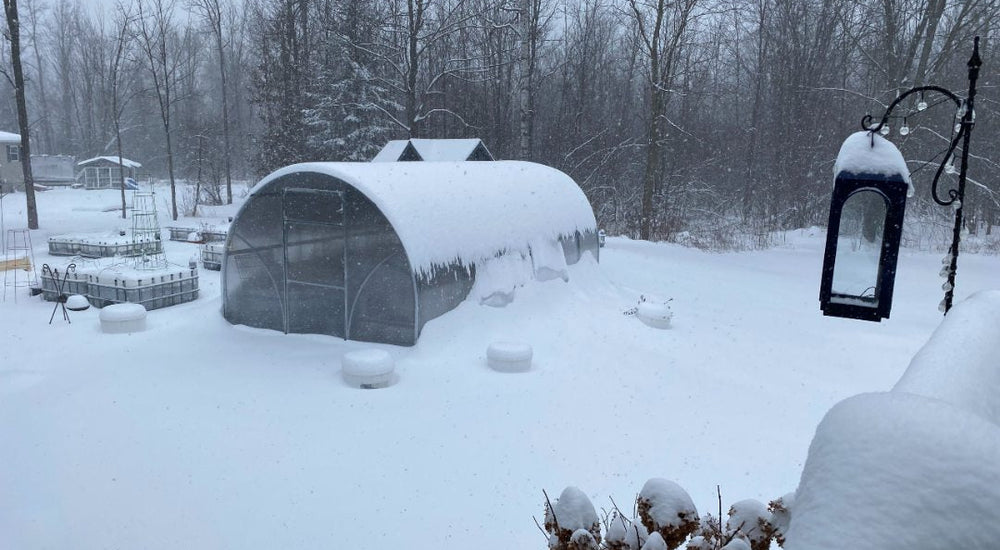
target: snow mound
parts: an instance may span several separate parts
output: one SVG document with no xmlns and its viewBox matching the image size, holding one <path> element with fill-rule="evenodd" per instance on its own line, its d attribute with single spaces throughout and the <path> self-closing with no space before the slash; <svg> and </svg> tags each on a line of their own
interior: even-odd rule
<svg viewBox="0 0 1000 550">
<path fill-rule="evenodd" d="M 858 174 L 874 174 L 888 176 L 900 175 L 909 185 L 909 191 L 908 195 L 912 196 L 913 187 L 906 161 L 896 146 L 881 136 L 865 131 L 860 131 L 849 136 L 843 143 L 834 165 L 834 177 L 843 172 Z"/>
<path fill-rule="evenodd" d="M 978 415 L 1000 427 L 1000 370 L 997 359 L 1000 355 L 1000 343 L 995 334 L 996 327 L 1000 327 L 1000 291 L 982 291 L 957 304 L 948 314 L 922 349 L 915 355 L 906 371 L 893 389 L 894 392 L 905 392 L 939 399 Z"/>
<path fill-rule="evenodd" d="M 902 392 L 862 394 L 836 404 L 820 423 L 810 449 L 796 496 L 785 550 L 860 549 L 923 548 L 991 548 L 1000 538 L 1000 524 L 995 520 L 1000 504 L 1000 428 L 977 415 L 937 399 Z"/>
<path fill-rule="evenodd" d="M 669 328 L 673 314 L 669 304 L 665 302 L 642 301 L 637 305 L 636 312 L 636 317 L 645 324 L 651 327 L 662 329 Z"/>
<path fill-rule="evenodd" d="M 989 548 L 1000 539 L 1000 525 L 994 520 L 1000 505 L 1000 408 L 995 397 L 1000 391 L 1000 372 L 996 367 L 1000 346 L 993 333 L 1000 324 L 1000 291 L 986 291 L 976 294 L 954 307 L 916 356 L 891 392 L 858 395 L 833 406 L 817 428 L 794 500 L 785 546 L 786 550 L 844 548 L 850 540 L 853 549 L 924 548 L 932 540 L 934 548 Z"/>
</svg>

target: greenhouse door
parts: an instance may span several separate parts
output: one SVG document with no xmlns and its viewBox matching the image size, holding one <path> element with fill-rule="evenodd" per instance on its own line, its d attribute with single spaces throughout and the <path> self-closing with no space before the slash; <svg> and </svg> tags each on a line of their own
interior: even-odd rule
<svg viewBox="0 0 1000 550">
<path fill-rule="evenodd" d="M 286 333 L 311 333 L 346 337 L 346 229 L 343 192 L 295 188 L 286 188 L 283 195 L 284 305 L 284 324 Z"/>
</svg>

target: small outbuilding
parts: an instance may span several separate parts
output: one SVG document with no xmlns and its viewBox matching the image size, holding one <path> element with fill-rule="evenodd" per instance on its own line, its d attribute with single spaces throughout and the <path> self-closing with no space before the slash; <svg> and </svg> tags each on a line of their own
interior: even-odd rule
<svg viewBox="0 0 1000 550">
<path fill-rule="evenodd" d="M 75 170 L 76 164 L 74 157 L 67 155 L 33 155 L 31 157 L 32 175 L 35 183 L 47 186 L 69 186 L 76 182 L 76 174 Z"/>
<path fill-rule="evenodd" d="M 230 225 L 223 262 L 223 316 L 231 323 L 295 333 L 325 334 L 355 340 L 413 346 L 426 323 L 458 306 L 476 286 L 489 279 L 512 292 L 519 274 L 540 278 L 565 277 L 565 265 L 575 263 L 586 253 L 599 256 L 594 212 L 581 189 L 570 177 L 553 168 L 527 162 L 503 161 L 495 162 L 377 163 L 304 163 L 280 169 L 259 182 Z"/>
<path fill-rule="evenodd" d="M 481 140 L 475 139 L 423 139 L 393 140 L 387 143 L 379 153 L 373 158 L 372 162 L 423 161 L 491 161 L 495 160 Z"/>
<path fill-rule="evenodd" d="M 23 187 L 24 180 L 21 163 L 21 135 L 4 131 L 0 131 L 0 164 L 0 185 L 4 185 L 6 190 Z"/>
<path fill-rule="evenodd" d="M 142 165 L 138 162 L 121 157 L 120 161 L 118 156 L 101 156 L 78 162 L 77 167 L 81 169 L 77 176 L 77 182 L 82 184 L 87 189 L 108 189 L 117 188 L 120 184 L 119 170 L 124 169 L 124 177 L 136 180 L 137 171 Z"/>
</svg>

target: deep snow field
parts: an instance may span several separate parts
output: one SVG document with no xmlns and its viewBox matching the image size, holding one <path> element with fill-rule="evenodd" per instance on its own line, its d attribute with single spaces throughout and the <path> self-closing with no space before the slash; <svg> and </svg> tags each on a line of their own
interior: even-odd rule
<svg viewBox="0 0 1000 550">
<path fill-rule="evenodd" d="M 528 284 L 505 309 L 468 302 L 426 326 L 416 347 L 402 348 L 232 326 L 221 317 L 219 273 L 200 269 L 201 296 L 194 302 L 150 312 L 145 333 L 101 334 L 96 308 L 47 323 L 54 305 L 9 289 L 0 309 L 0 549 L 314 548 L 545 549 L 546 540 L 532 520 L 543 516 L 543 488 L 554 498 L 568 485 L 579 486 L 599 508 L 630 505 L 646 479 L 663 476 L 687 489 L 701 513 L 716 511 L 716 485 L 720 485 L 725 505 L 749 497 L 765 502 L 795 490 L 815 428 L 830 406 L 854 394 L 890 389 L 941 320 L 940 253 L 901 252 L 892 317 L 880 324 L 822 317 L 817 300 L 825 232 L 810 228 L 788 233 L 777 247 L 759 252 L 721 254 L 610 237 L 598 264 L 586 262 L 570 267 L 570 280 Z M 47 255 L 47 236 L 131 227 L 115 210 L 119 192 L 57 189 L 37 194 L 42 229 L 32 232 L 36 265 L 65 266 L 68 260 Z M 388 389 L 358 391 L 340 380 L 340 357 L 345 351 L 371 347 L 387 349 L 397 361 L 398 381 Z M 963 253 L 959 261 L 956 302 L 981 289 L 999 287 L 1000 258 Z M 502 374 L 486 367 L 485 349 L 496 340 L 520 340 L 534 346 L 534 366 L 528 373 Z M 651 328 L 624 313 L 642 294 L 672 299 L 673 326 L 665 331 Z M 4 198 L 5 228 L 24 227 L 24 194 Z M 183 265 L 198 252 L 198 245 L 164 241 L 170 261 Z M 204 209 L 206 217 L 177 224 L 216 223 L 237 210 L 235 206 Z M 159 189 L 161 225 L 170 225 L 166 190 Z"/>
</svg>

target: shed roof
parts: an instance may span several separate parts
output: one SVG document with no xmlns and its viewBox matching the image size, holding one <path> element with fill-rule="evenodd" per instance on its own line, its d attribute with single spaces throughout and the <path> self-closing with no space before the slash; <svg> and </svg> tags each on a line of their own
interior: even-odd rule
<svg viewBox="0 0 1000 550">
<path fill-rule="evenodd" d="M 386 144 L 372 160 L 372 162 L 392 162 L 397 161 L 407 145 L 409 140 L 391 140 Z"/>
<path fill-rule="evenodd" d="M 277 178 L 294 173 L 311 172 L 325 174 L 340 179 L 359 190 L 379 208 L 393 226 L 405 248 L 412 270 L 428 276 L 436 268 L 457 262 L 470 265 L 495 256 L 502 251 L 528 253 L 540 239 L 549 241 L 581 231 L 596 231 L 596 223 L 592 208 L 582 190 L 569 176 L 551 167 L 523 161 L 498 161 L 493 162 L 309 163 L 288 166 L 269 175 L 254 187 L 253 193 L 259 193 Z"/>
<path fill-rule="evenodd" d="M 379 153 L 373 158 L 371 162 L 390 162 L 398 160 L 409 142 L 424 161 L 465 161 L 482 142 L 477 137 L 468 139 L 425 139 L 393 140 L 387 143 Z"/>
<path fill-rule="evenodd" d="M 85 166 L 89 164 L 96 163 L 99 161 L 106 161 L 115 164 L 119 164 L 119 156 L 100 156 L 78 162 L 78 166 Z M 131 168 L 141 168 L 141 164 L 123 157 L 121 157 L 121 164 L 126 167 Z"/>
<path fill-rule="evenodd" d="M 21 135 L 13 133 L 4 131 L 0 131 L 0 143 L 19 143 L 21 140 Z"/>
</svg>

